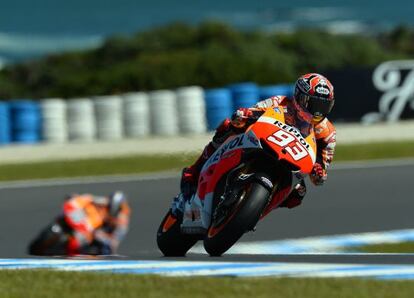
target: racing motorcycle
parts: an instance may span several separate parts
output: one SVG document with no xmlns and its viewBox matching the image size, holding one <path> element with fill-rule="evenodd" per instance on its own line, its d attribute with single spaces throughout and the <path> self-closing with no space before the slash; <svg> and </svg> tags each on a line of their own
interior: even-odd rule
<svg viewBox="0 0 414 298">
<path fill-rule="evenodd" d="M 259 220 L 271 211 L 281 205 L 295 185 L 299 183 L 312 169 L 316 159 L 316 143 L 313 129 L 310 124 L 304 129 L 298 129 L 285 123 L 284 111 L 281 107 L 269 108 L 243 133 L 228 138 L 205 163 L 201 171 L 196 192 L 190 199 L 185 201 L 184 211 L 173 213 L 170 208 L 160 225 L 157 235 L 157 244 L 162 253 L 166 256 L 184 256 L 191 247 L 199 240 L 203 240 L 205 250 L 212 256 L 220 256 L 238 241 L 246 232 L 254 230 Z"/>
<path fill-rule="evenodd" d="M 30 243 L 28 247 L 28 253 L 32 255 L 45 256 L 61 256 L 68 255 L 67 248 L 67 244 L 73 232 L 72 228 L 65 220 L 63 215 L 57 217 L 54 221 L 41 231 Z M 108 247 L 99 241 L 93 240 L 91 244 L 82 248 L 81 255 L 107 255 L 111 253 Z"/>
</svg>

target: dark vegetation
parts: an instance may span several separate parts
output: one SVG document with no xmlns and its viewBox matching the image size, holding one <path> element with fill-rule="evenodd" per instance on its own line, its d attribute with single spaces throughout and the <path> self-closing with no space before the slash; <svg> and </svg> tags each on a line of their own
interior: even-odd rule
<svg viewBox="0 0 414 298">
<path fill-rule="evenodd" d="M 64 97 L 120 93 L 130 91 L 170 88 L 196 84 L 207 88 L 223 86 L 229 83 L 244 81 L 253 81 L 259 84 L 289 83 L 295 80 L 298 74 L 311 71 L 322 72 L 328 70 L 350 67 L 372 66 L 388 59 L 408 58 L 414 54 L 414 30 L 404 27 L 397 28 L 392 31 L 378 35 L 336 35 L 316 29 L 301 29 L 291 33 L 274 33 L 255 31 L 246 32 L 237 30 L 225 24 L 209 22 L 194 26 L 177 23 L 139 33 L 133 36 L 112 36 L 99 48 L 86 51 L 70 52 L 46 57 L 42 59 L 9 66 L 0 72 L 0 98 L 5 99 L 21 97 L 39 98 L 55 96 Z"/>
</svg>

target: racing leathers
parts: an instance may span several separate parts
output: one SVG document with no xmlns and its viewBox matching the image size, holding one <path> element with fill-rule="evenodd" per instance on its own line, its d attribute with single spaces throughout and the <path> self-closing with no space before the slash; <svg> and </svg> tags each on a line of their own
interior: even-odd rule
<svg viewBox="0 0 414 298">
<path fill-rule="evenodd" d="M 71 233 L 67 245 L 67 255 L 86 254 L 114 254 L 116 251 L 121 241 L 125 236 L 128 230 L 130 213 L 130 208 L 126 202 L 122 203 L 120 210 L 115 218 L 109 214 L 109 201 L 108 197 L 96 196 L 89 194 L 82 194 L 80 195 L 73 195 L 66 200 L 63 206 L 63 214 L 65 222 L 71 228 Z"/>
<path fill-rule="evenodd" d="M 240 108 L 232 115 L 231 119 L 226 119 L 218 126 L 211 142 L 204 149 L 201 155 L 194 164 L 183 169 L 181 184 L 181 191 L 185 198 L 192 195 L 195 192 L 200 171 L 207 160 L 224 141 L 230 136 L 244 132 L 250 124 L 254 123 L 267 108 L 276 108 L 283 109 L 286 123 L 299 129 L 303 133 L 308 135 L 309 131 L 304 130 L 314 129 L 317 147 L 316 160 L 313 169 L 310 175 L 310 180 L 316 185 L 321 185 L 327 180 L 327 170 L 330 165 L 333 158 L 336 142 L 336 131 L 334 126 L 326 117 L 318 121 L 313 120 L 312 115 L 303 110 L 296 102 L 294 98 L 290 98 L 285 96 L 275 96 L 259 102 L 254 106 L 250 108 Z M 296 185 L 287 187 L 275 193 L 274 196 L 288 196 L 279 207 L 293 208 L 300 205 L 306 193 L 306 186 L 303 180 Z M 273 198 L 276 202 L 280 200 Z"/>
</svg>

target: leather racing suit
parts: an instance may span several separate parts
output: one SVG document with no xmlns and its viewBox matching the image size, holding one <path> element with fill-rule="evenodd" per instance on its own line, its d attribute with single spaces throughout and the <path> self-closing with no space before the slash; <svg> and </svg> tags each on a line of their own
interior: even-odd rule
<svg viewBox="0 0 414 298">
<path fill-rule="evenodd" d="M 129 224 L 130 208 L 125 201 L 121 206 L 121 208 L 116 217 L 110 216 L 108 207 L 109 203 L 109 199 L 105 197 L 88 194 L 74 195 L 66 200 L 63 206 L 63 214 L 65 221 L 72 230 L 67 246 L 67 255 L 85 254 L 89 254 L 89 248 L 95 244 L 103 251 L 99 251 L 98 254 L 110 254 L 115 253 L 121 241 L 127 233 Z"/>
<path fill-rule="evenodd" d="M 189 195 L 195 192 L 199 174 L 204 164 L 207 160 L 224 141 L 230 136 L 244 132 L 250 124 L 254 123 L 266 109 L 271 107 L 283 109 L 286 123 L 299 129 L 303 133 L 303 129 L 313 128 L 315 135 L 317 147 L 316 160 L 314 167 L 310 176 L 310 180 L 316 185 L 321 185 L 327 180 L 327 171 L 333 159 L 336 142 L 336 131 L 334 126 L 326 117 L 317 122 L 313 120 L 312 115 L 306 112 L 296 103 L 295 99 L 284 96 L 275 96 L 259 102 L 254 106 L 250 108 L 239 108 L 233 115 L 231 119 L 227 118 L 218 126 L 212 140 L 204 149 L 201 155 L 193 165 L 183 169 L 181 184 L 181 190 L 184 196 Z M 277 192 L 273 196 L 288 196 L 279 207 L 293 208 L 300 205 L 306 193 L 306 186 L 303 179 L 298 185 L 290 186 Z M 281 201 L 274 197 L 272 201 Z"/>
</svg>

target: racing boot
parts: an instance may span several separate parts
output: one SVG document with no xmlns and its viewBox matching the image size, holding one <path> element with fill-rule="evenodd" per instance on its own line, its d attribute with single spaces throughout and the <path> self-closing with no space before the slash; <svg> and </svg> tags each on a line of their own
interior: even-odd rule
<svg viewBox="0 0 414 298">
<path fill-rule="evenodd" d="M 202 153 L 193 165 L 184 168 L 182 171 L 180 186 L 181 192 L 185 198 L 189 198 L 195 193 L 197 186 L 199 175 L 201 170 L 203 166 L 210 156 L 214 153 L 215 149 L 211 141 L 204 149 Z"/>
<path fill-rule="evenodd" d="M 232 129 L 231 121 L 229 119 L 225 119 L 218 127 L 214 136 L 213 137 L 211 142 L 207 144 L 202 153 L 196 161 L 190 166 L 183 169 L 181 179 L 180 188 L 181 192 L 186 199 L 190 198 L 195 192 L 197 188 L 198 179 L 202 168 L 205 163 L 221 144 L 230 136 L 234 133 Z"/>
<path fill-rule="evenodd" d="M 181 181 L 180 185 L 181 193 L 173 204 L 176 208 L 175 210 L 183 212 L 183 221 L 181 227 L 182 232 L 189 234 L 203 234 L 206 230 L 203 224 L 202 213 L 203 215 L 204 202 L 197 198 L 194 194 L 197 190 L 198 179 L 202 168 L 206 162 L 213 154 L 220 145 L 230 136 L 234 134 L 231 123 L 229 119 L 225 119 L 216 130 L 216 132 L 212 140 L 204 149 L 200 156 L 193 165 L 190 166 L 183 169 Z"/>
<path fill-rule="evenodd" d="M 173 200 L 171 204 L 171 213 L 177 218 L 181 216 L 184 212 L 184 207 L 185 201 L 184 197 L 182 193 L 179 194 L 173 198 Z"/>
<path fill-rule="evenodd" d="M 208 158 L 212 155 L 215 150 L 211 142 L 204 148 L 203 152 L 193 165 L 190 166 L 183 169 L 182 172 L 180 184 L 180 193 L 173 200 L 171 207 L 172 214 L 176 216 L 182 215 L 184 212 L 184 206 L 186 201 L 190 200 L 193 195 L 197 189 L 198 178 L 202 167 Z"/>
<path fill-rule="evenodd" d="M 280 206 L 281 207 L 285 207 L 289 209 L 294 208 L 298 206 L 302 203 L 302 201 L 306 194 L 306 186 L 304 180 L 301 180 L 301 182 L 297 184 L 290 194 Z"/>
</svg>

